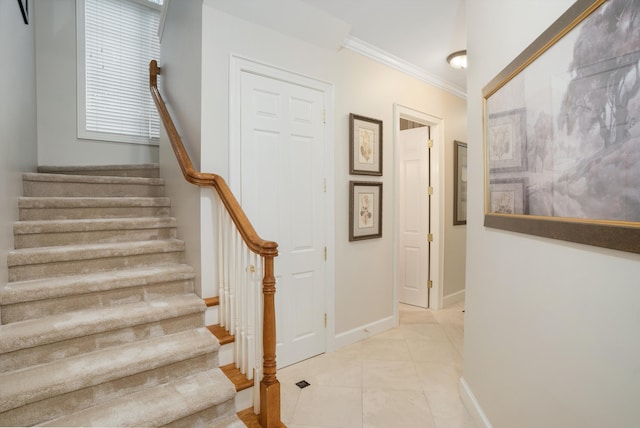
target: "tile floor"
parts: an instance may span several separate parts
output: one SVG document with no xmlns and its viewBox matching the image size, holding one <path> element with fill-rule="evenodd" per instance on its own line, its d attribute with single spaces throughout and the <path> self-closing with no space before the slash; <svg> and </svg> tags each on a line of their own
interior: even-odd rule
<svg viewBox="0 0 640 428">
<path fill-rule="evenodd" d="M 463 304 L 459 303 L 438 311 L 422 309 L 406 305 L 399 306 L 400 322 L 399 327 L 334 352 L 325 354 L 279 370 L 278 377 L 281 383 L 282 421 L 290 428 L 357 428 L 401 428 L 417 427 L 424 428 L 476 428 L 458 396 L 458 385 L 462 369 L 463 337 Z M 311 385 L 301 390 L 294 384 L 302 379 L 308 381 Z"/>
</svg>

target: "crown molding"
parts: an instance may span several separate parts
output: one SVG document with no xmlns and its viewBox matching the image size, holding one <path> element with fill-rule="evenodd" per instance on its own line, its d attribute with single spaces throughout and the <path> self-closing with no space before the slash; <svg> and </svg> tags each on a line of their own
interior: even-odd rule
<svg viewBox="0 0 640 428">
<path fill-rule="evenodd" d="M 342 46 L 378 62 L 393 68 L 419 80 L 448 92 L 465 100 L 467 99 L 466 91 L 462 88 L 451 83 L 447 82 L 415 65 L 408 62 L 370 44 L 352 36 L 347 36 Z"/>
</svg>

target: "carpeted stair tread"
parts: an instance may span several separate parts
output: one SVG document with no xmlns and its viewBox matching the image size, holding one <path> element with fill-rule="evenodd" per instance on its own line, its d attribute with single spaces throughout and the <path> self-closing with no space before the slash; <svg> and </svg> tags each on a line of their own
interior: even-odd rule
<svg viewBox="0 0 640 428">
<path fill-rule="evenodd" d="M 216 351 L 219 345 L 205 328 L 191 330 L 97 351 L 1 374 L 0 379 L 0 411 L 5 411 L 52 397 L 144 372 Z"/>
<path fill-rule="evenodd" d="M 115 176 L 140 177 L 157 178 L 159 174 L 159 164 L 144 164 L 136 165 L 123 164 L 121 165 L 104 165 L 82 166 L 38 166 L 38 173 L 84 175 Z"/>
<path fill-rule="evenodd" d="M 164 196 L 164 179 L 158 178 L 79 175 L 36 173 L 23 173 L 23 192 L 25 196 L 37 197 L 50 196 L 73 197 L 127 197 L 138 196 L 151 197 Z"/>
<path fill-rule="evenodd" d="M 72 219 L 56 220 L 22 221 L 14 223 L 15 249 L 61 245 L 70 245 L 86 243 L 98 243 L 123 242 L 137 240 L 149 240 L 168 239 L 176 237 L 176 219 L 169 217 L 139 217 L 135 218 L 97 219 Z"/>
<path fill-rule="evenodd" d="M 45 220 L 35 221 L 21 221 L 14 223 L 14 234 L 66 233 L 75 232 L 98 231 L 115 231 L 125 229 L 140 229 L 161 228 L 176 227 L 176 222 L 175 218 L 167 217 L 143 217 L 139 218 L 96 219 Z"/>
<path fill-rule="evenodd" d="M 157 207 L 159 206 L 166 207 L 170 206 L 170 199 L 166 197 L 76 197 L 72 198 L 66 197 L 27 197 L 23 196 L 18 199 L 18 204 L 19 208 L 81 208 L 85 207 L 98 208 L 123 207 Z"/>
<path fill-rule="evenodd" d="M 218 419 L 209 421 L 207 427 L 244 427 L 236 424 L 240 420 L 236 417 L 232 406 L 235 394 L 233 387 L 221 372 L 217 368 L 208 371 L 178 379 L 168 383 L 143 391 L 115 399 L 81 411 L 47 422 L 41 426 L 126 427 L 136 427 L 140 426 L 155 427 L 162 426 L 217 405 L 226 404 L 224 411 Z"/>
<path fill-rule="evenodd" d="M 203 312 L 206 308 L 201 298 L 194 294 L 186 294 L 163 299 L 139 302 L 126 305 L 119 305 L 87 310 L 71 312 L 30 320 L 22 321 L 0 326 L 3 339 L 0 343 L 0 354 L 70 339 L 94 334 L 186 315 L 194 313 Z"/>
<path fill-rule="evenodd" d="M 14 266 L 69 261 L 85 260 L 114 257 L 126 257 L 141 254 L 175 252 L 184 250 L 184 242 L 176 239 L 170 239 L 168 240 L 144 241 L 112 243 L 90 244 L 67 246 L 40 247 L 14 250 L 10 252 L 7 257 L 7 263 L 9 268 Z"/>
<path fill-rule="evenodd" d="M 36 220 L 107 218 L 114 218 L 152 216 L 168 216 L 170 212 L 170 199 L 165 197 L 50 197 L 22 197 L 18 199 L 19 217 L 21 221 Z"/>
<path fill-rule="evenodd" d="M 0 305 L 7 305 L 25 302 L 56 298 L 79 294 L 85 294 L 122 288 L 134 287 L 159 282 L 164 282 L 193 279 L 195 275 L 194 269 L 190 265 L 178 264 L 171 265 L 152 266 L 87 274 L 21 281 L 8 283 L 0 292 Z"/>
<path fill-rule="evenodd" d="M 164 179 L 160 178 L 132 177 L 108 176 L 73 175 L 67 174 L 32 173 L 31 173 L 23 173 L 23 180 L 33 182 L 48 182 L 71 183 L 100 184 L 141 184 L 157 186 L 164 186 Z"/>
</svg>

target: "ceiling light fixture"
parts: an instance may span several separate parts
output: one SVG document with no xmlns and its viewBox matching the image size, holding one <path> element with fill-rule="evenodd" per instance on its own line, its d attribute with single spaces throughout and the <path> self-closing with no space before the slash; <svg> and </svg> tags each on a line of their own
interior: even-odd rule
<svg viewBox="0 0 640 428">
<path fill-rule="evenodd" d="M 467 50 L 461 50 L 450 54 L 447 58 L 447 62 L 455 69 L 467 69 Z"/>
</svg>

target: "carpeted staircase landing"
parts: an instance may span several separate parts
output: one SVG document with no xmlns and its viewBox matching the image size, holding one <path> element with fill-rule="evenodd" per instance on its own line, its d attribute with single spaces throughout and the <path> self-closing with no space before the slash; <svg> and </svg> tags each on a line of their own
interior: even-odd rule
<svg viewBox="0 0 640 428">
<path fill-rule="evenodd" d="M 15 250 L 8 254 L 9 282 L 0 292 L 0 426 L 105 426 L 245 427 L 236 417 L 234 404 L 235 388 L 218 367 L 218 342 L 204 326 L 205 303 L 194 292 L 194 269 L 184 264 L 184 243 L 176 238 L 176 221 L 169 216 L 170 204 L 156 165 L 103 167 L 40 168 L 40 173 L 24 173 L 24 196 L 19 201 L 20 221 L 15 224 Z"/>
</svg>

